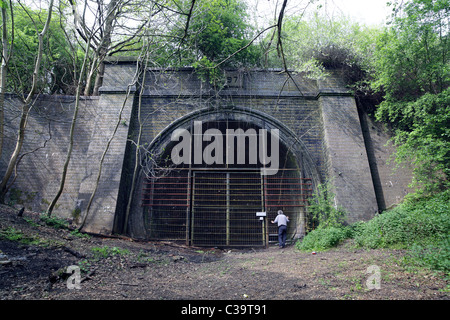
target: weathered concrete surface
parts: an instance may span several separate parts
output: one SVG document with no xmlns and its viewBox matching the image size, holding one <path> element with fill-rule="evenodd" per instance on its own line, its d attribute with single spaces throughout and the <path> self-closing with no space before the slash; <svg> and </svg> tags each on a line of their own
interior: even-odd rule
<svg viewBox="0 0 450 320">
<path fill-rule="evenodd" d="M 361 127 L 355 101 L 353 97 L 349 96 L 323 96 L 320 99 L 322 109 L 328 165 L 328 178 L 334 188 L 335 198 L 335 204 L 342 207 L 349 213 L 347 219 L 350 223 L 367 220 L 379 211 L 371 172 Z"/>
</svg>

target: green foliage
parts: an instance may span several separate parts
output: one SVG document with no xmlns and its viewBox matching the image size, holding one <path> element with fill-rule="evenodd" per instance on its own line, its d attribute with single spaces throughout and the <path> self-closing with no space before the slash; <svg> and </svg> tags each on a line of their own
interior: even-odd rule
<svg viewBox="0 0 450 320">
<path fill-rule="evenodd" d="M 385 92 L 386 104 L 391 104 L 402 101 L 407 102 L 413 101 L 428 92 L 435 94 L 441 92 L 449 85 L 449 59 L 448 54 L 449 48 L 448 35 L 450 0 L 433 1 L 427 0 L 411 0 L 404 3 L 395 3 L 394 10 L 398 13 L 392 20 L 390 28 L 387 28 L 379 38 L 375 52 L 376 80 L 374 84 Z M 389 120 L 395 120 L 395 114 L 391 114 Z"/>
<path fill-rule="evenodd" d="M 82 238 L 87 239 L 91 238 L 91 236 L 87 234 L 81 232 L 77 229 L 76 229 L 72 231 L 71 230 L 70 234 L 79 238 Z"/>
<path fill-rule="evenodd" d="M 450 158 L 450 130 L 448 125 L 450 117 L 449 73 L 450 69 L 449 51 L 450 47 L 448 28 L 450 1 L 412 0 L 394 7 L 397 13 L 390 26 L 379 38 L 375 52 L 375 80 L 373 84 L 377 90 L 384 93 L 384 100 L 377 109 L 376 116 L 378 120 L 392 124 L 396 133 L 395 142 L 398 147 L 397 158 L 398 163 L 412 160 L 416 166 L 415 175 L 415 185 L 424 191 L 430 193 L 443 190 L 449 187 L 448 183 Z"/>
<path fill-rule="evenodd" d="M 407 248 L 413 243 L 418 243 L 425 244 L 439 241 L 450 233 L 450 189 L 433 197 L 417 200 L 411 200 L 395 208 L 377 216 L 365 224 L 363 231 L 355 237 L 356 244 L 365 247 L 372 248 L 395 247 Z"/>
<path fill-rule="evenodd" d="M 407 122 L 411 123 L 409 130 L 397 129 L 394 141 L 397 146 L 396 160 L 399 164 L 406 161 L 410 161 L 415 164 L 413 184 L 421 187 L 423 192 L 431 193 L 437 190 L 444 190 L 450 187 L 449 179 L 450 171 L 450 89 L 447 89 L 438 94 L 433 94 L 427 93 L 415 101 L 404 105 L 402 112 L 403 114 L 401 122 Z"/>
<path fill-rule="evenodd" d="M 69 224 L 67 220 L 61 218 L 50 216 L 46 214 L 42 214 L 40 217 L 40 220 L 44 222 L 47 225 L 56 229 L 68 229 L 68 226 Z"/>
<path fill-rule="evenodd" d="M 204 57 L 198 61 L 193 63 L 193 67 L 195 68 L 200 79 L 204 82 L 209 82 L 212 84 L 222 83 L 224 82 L 223 78 L 224 76 L 223 71 L 219 68 L 215 68 L 215 63 L 211 61 L 208 58 Z"/>
<path fill-rule="evenodd" d="M 191 26 L 192 34 L 190 38 L 196 45 L 204 57 L 211 61 L 219 62 L 234 53 L 247 44 L 252 30 L 250 25 L 247 23 L 248 17 L 245 2 L 240 0 L 214 0 L 210 1 L 201 1 L 197 3 L 197 14 L 192 17 Z M 249 52 L 242 52 L 228 62 L 228 65 L 237 66 L 247 59 L 253 60 Z"/>
<path fill-rule="evenodd" d="M 346 213 L 342 207 L 336 206 L 334 202 L 335 196 L 332 190 L 331 184 L 327 183 L 318 185 L 316 189 L 310 202 L 310 206 L 308 208 L 308 212 L 310 216 L 315 225 L 317 223 L 319 228 L 336 227 L 340 227 L 345 220 Z"/>
<path fill-rule="evenodd" d="M 369 27 L 353 22 L 344 16 L 332 19 L 316 11 L 312 16 L 306 17 L 302 16 L 286 17 L 282 33 L 285 55 L 289 67 L 301 72 L 307 72 L 311 78 L 322 78 L 326 73 L 325 68 L 342 68 L 349 84 L 362 80 L 366 75 L 373 73 L 372 51 L 376 42 L 376 38 L 380 30 L 374 27 Z M 277 52 L 273 51 L 269 56 L 269 67 L 283 67 Z M 269 43 L 271 38 L 267 38 L 264 43 Z"/>
<path fill-rule="evenodd" d="M 39 238 L 26 235 L 20 230 L 16 229 L 12 227 L 9 227 L 3 230 L 0 230 L 0 239 L 4 239 L 6 240 L 18 242 L 27 245 L 39 245 L 44 244 Z"/>
<path fill-rule="evenodd" d="M 208 1 L 205 0 L 201 1 L 197 1 L 195 13 L 191 19 L 188 40 L 189 47 L 197 53 L 192 54 L 192 65 L 199 70 L 200 74 L 204 79 L 208 78 L 211 83 L 221 82 L 223 73 L 221 69 L 227 68 L 252 67 L 258 64 L 261 55 L 259 50 L 256 46 L 250 45 L 244 50 L 240 50 L 250 43 L 251 39 L 252 28 L 248 22 L 248 16 L 245 2 L 241 0 L 216 0 Z M 215 67 L 220 63 L 220 68 Z"/>
<path fill-rule="evenodd" d="M 47 12 L 46 10 L 34 10 L 24 5 L 13 4 L 14 24 L 14 31 L 11 17 L 8 17 L 8 23 L 7 27 L 8 35 L 8 50 L 11 54 L 11 58 L 8 65 L 8 91 L 20 94 L 25 94 L 30 90 L 31 86 L 35 60 L 37 55 L 38 45 L 38 35 L 42 30 L 45 23 Z M 66 37 L 64 29 L 66 27 L 64 17 L 55 9 L 52 14 L 52 18 L 47 35 L 44 39 L 44 46 L 42 62 L 42 69 L 38 76 L 38 90 L 45 93 L 74 94 L 74 63 L 79 64 L 82 60 L 72 48 Z"/>
<path fill-rule="evenodd" d="M 117 256 L 115 255 L 121 256 L 129 254 L 129 251 L 126 249 L 122 249 L 117 247 L 113 247 L 111 248 L 107 246 L 103 246 L 105 247 L 96 247 L 92 248 L 92 251 L 94 255 L 94 258 L 98 259 L 101 258 L 107 258 L 111 256 Z"/>
<path fill-rule="evenodd" d="M 409 250 L 407 255 L 404 260 L 404 264 L 416 267 L 422 267 L 434 270 L 450 273 L 450 236 L 446 236 L 448 237 L 438 241 L 434 244 L 422 245 L 414 243 Z"/>
<path fill-rule="evenodd" d="M 393 209 L 378 215 L 368 222 L 360 222 L 347 226 L 333 226 L 318 228 L 308 233 L 302 241 L 297 242 L 296 247 L 300 250 L 307 251 L 311 250 L 320 251 L 334 247 L 346 239 L 353 239 L 356 246 L 372 249 L 385 248 L 406 249 L 407 253 L 404 261 L 406 265 L 423 267 L 446 272 L 450 272 L 450 189 L 433 196 L 425 197 L 409 197 L 404 203 Z"/>
<path fill-rule="evenodd" d="M 319 228 L 312 231 L 305 236 L 303 240 L 296 243 L 296 248 L 303 251 L 321 251 L 329 249 L 336 246 L 344 240 L 348 238 L 349 234 L 349 230 L 343 227 L 337 227 L 333 226 L 331 227 L 323 228 Z"/>
<path fill-rule="evenodd" d="M 308 208 L 308 212 L 313 223 L 318 225 L 316 229 L 308 233 L 302 241 L 297 243 L 296 245 L 299 250 L 309 250 L 322 251 L 334 247 L 343 240 L 349 237 L 351 230 L 343 225 L 344 224 L 346 212 L 341 208 L 334 204 L 334 200 L 335 196 L 332 190 L 331 184 L 327 183 L 318 185 Z"/>
</svg>

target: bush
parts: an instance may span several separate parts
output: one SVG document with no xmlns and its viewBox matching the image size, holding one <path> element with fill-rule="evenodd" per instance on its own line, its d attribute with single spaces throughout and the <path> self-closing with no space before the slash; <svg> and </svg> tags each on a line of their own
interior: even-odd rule
<svg viewBox="0 0 450 320">
<path fill-rule="evenodd" d="M 448 235 L 450 231 L 450 190 L 426 199 L 408 201 L 394 209 L 387 211 L 382 214 L 377 216 L 365 224 L 361 231 L 354 237 L 357 245 L 370 248 L 377 248 L 394 247 L 409 248 L 413 243 L 426 244 L 431 243 L 440 238 L 444 235 Z"/>
<path fill-rule="evenodd" d="M 296 244 L 297 249 L 304 251 L 311 251 L 309 250 L 317 251 L 321 251 L 329 249 L 335 246 L 350 236 L 347 228 L 341 227 L 329 227 L 327 228 L 319 228 L 312 231 L 306 235 L 304 239 Z"/>
<path fill-rule="evenodd" d="M 403 248 L 408 250 L 405 259 L 406 264 L 428 268 L 449 273 L 450 269 L 450 189 L 443 192 L 428 198 L 416 199 L 410 198 L 403 204 L 392 210 L 388 211 L 361 225 L 362 226 L 353 236 L 357 245 L 368 248 Z"/>
<path fill-rule="evenodd" d="M 450 272 L 450 238 L 448 235 L 446 238 L 442 239 L 434 244 L 425 245 L 413 244 L 408 253 L 404 261 L 408 264 L 428 268 L 434 270 L 442 271 L 446 272 Z"/>
<path fill-rule="evenodd" d="M 349 226 L 340 226 L 320 227 L 307 234 L 302 241 L 295 244 L 299 250 L 306 251 L 312 250 L 321 251 L 334 247 L 346 239 L 353 238 L 357 246 L 373 249 L 380 248 L 397 248 L 408 249 L 404 260 L 406 264 L 416 266 L 429 268 L 435 270 L 449 272 L 450 270 L 450 189 L 431 197 L 423 198 L 415 198 L 411 196 L 402 204 L 395 208 L 378 215 L 368 222 L 358 222 Z"/>
<path fill-rule="evenodd" d="M 344 223 L 346 214 L 347 214 L 343 208 L 334 205 L 334 201 L 335 197 L 331 183 L 325 183 L 323 184 L 319 184 L 314 192 L 308 209 L 311 216 L 314 222 L 318 224 L 320 228 L 339 227 Z"/>
</svg>

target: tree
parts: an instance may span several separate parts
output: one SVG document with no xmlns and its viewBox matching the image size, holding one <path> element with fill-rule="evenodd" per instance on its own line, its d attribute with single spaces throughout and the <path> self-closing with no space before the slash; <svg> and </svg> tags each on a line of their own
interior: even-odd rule
<svg viewBox="0 0 450 320">
<path fill-rule="evenodd" d="M 449 187 L 450 161 L 450 134 L 448 126 L 450 115 L 449 85 L 450 81 L 449 73 L 450 69 L 449 50 L 450 0 L 411 0 L 407 2 L 395 2 L 394 7 L 394 14 L 390 27 L 386 29 L 379 39 L 375 53 L 375 67 L 376 72 L 374 85 L 377 90 L 384 92 L 384 100 L 379 106 L 376 112 L 377 119 L 392 125 L 396 133 L 395 142 L 399 149 L 397 153 L 397 162 L 412 160 L 416 167 L 414 172 L 416 185 L 424 191 L 431 192 Z"/>
<path fill-rule="evenodd" d="M 93 86 L 92 95 L 98 95 L 102 84 L 104 71 L 104 61 L 106 57 L 125 52 L 139 52 L 143 34 L 143 30 L 151 20 L 155 19 L 160 13 L 163 19 L 152 24 L 157 29 L 163 31 L 160 36 L 164 36 L 164 27 L 169 24 L 168 20 L 173 12 L 176 14 L 185 14 L 172 8 L 177 5 L 177 1 L 173 0 L 148 1 L 142 0 L 111 0 L 107 1 L 99 0 L 90 0 L 84 1 L 81 7 L 73 0 L 68 0 L 73 7 L 74 23 L 78 34 L 86 44 L 90 38 L 90 45 L 93 51 L 93 55 L 91 65 L 87 77 L 84 95 L 89 95 L 91 88 L 91 82 L 95 74 L 95 81 Z M 87 15 L 90 11 L 92 16 Z M 152 15 L 148 15 L 149 11 Z"/>
<path fill-rule="evenodd" d="M 240 0 L 215 0 L 211 1 L 201 0 L 196 2 L 195 12 L 193 12 L 189 26 L 189 33 L 187 34 L 185 30 L 178 30 L 179 35 L 185 35 L 186 43 L 191 53 L 188 59 L 193 66 L 199 70 L 200 75 L 209 77 L 212 83 L 221 76 L 221 71 L 215 67 L 219 65 L 222 69 L 227 67 L 238 68 L 243 66 L 250 67 L 258 66 L 261 56 L 261 52 L 257 46 L 251 45 L 254 31 L 248 22 L 249 18 L 245 2 Z"/>
<path fill-rule="evenodd" d="M 326 74 L 326 69 L 334 69 L 339 68 L 343 70 L 343 74 L 347 79 L 349 83 L 365 80 L 373 71 L 373 50 L 379 30 L 375 27 L 369 27 L 353 22 L 344 16 L 340 16 L 331 18 L 321 12 L 320 8 L 311 14 L 307 15 L 297 15 L 286 18 L 283 28 L 285 60 L 289 67 L 299 72 L 306 72 L 307 76 L 316 79 L 323 78 Z M 269 67 L 283 67 L 283 62 L 278 53 L 272 50 L 269 54 L 267 63 Z M 270 43 L 270 39 L 266 38 L 264 43 Z"/>
<path fill-rule="evenodd" d="M 7 68 L 9 60 L 8 45 L 8 40 L 7 17 L 7 11 L 8 5 L 6 1 L 0 0 L 0 4 L 2 27 L 2 31 L 1 40 L 2 48 L 0 76 L 0 82 L 1 80 L 0 89 L 0 158 L 2 154 L 4 136 L 4 102 L 7 85 L 6 86 L 7 76 Z"/>
<path fill-rule="evenodd" d="M 52 15 L 54 0 L 50 0 L 49 6 L 46 15 L 46 19 L 42 29 L 37 35 L 38 47 L 36 53 L 36 57 L 33 70 L 30 89 L 25 99 L 23 100 L 21 114 L 17 137 L 14 150 L 11 156 L 3 178 L 0 184 L 0 202 L 3 203 L 7 190 L 7 184 L 12 174 L 23 145 L 25 136 L 25 132 L 29 113 L 33 97 L 37 89 L 38 81 L 41 68 L 42 59 L 44 48 L 44 38 L 48 31 Z"/>
<path fill-rule="evenodd" d="M 42 30 L 46 21 L 47 10 L 43 9 L 33 9 L 20 2 L 11 3 L 10 14 L 5 28 L 9 31 L 8 37 L 10 40 L 7 86 L 7 90 L 24 97 L 31 90 L 34 65 L 29 62 L 34 61 L 39 45 L 37 34 Z M 73 72 L 74 68 L 73 55 L 70 40 L 65 36 L 64 31 L 67 27 L 67 23 L 63 15 L 65 8 L 63 2 L 59 2 L 59 11 L 54 8 L 42 49 L 41 70 L 36 86 L 36 92 L 64 94 L 74 94 L 75 81 Z M 76 60 L 74 64 L 79 64 Z"/>
</svg>

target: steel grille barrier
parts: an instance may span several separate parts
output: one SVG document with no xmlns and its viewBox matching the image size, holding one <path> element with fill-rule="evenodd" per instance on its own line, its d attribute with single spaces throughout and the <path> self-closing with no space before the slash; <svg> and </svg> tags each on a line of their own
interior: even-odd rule
<svg viewBox="0 0 450 320">
<path fill-rule="evenodd" d="M 297 169 L 280 169 L 276 175 L 270 176 L 262 176 L 259 171 L 238 172 L 225 170 L 221 171 L 192 171 L 188 169 L 172 170 L 169 175 L 149 179 L 144 183 L 142 204 L 145 209 L 145 223 L 149 240 L 161 240 L 182 241 L 189 245 L 227 247 L 266 246 L 270 243 L 277 243 L 277 226 L 269 222 L 276 217 L 278 210 L 282 210 L 290 219 L 288 230 L 288 239 L 295 237 L 299 226 L 306 223 L 306 208 L 312 192 L 312 184 L 311 179 L 301 177 Z M 261 220 L 256 216 L 256 212 L 266 212 L 267 216 Z"/>
<path fill-rule="evenodd" d="M 282 210 L 285 215 L 289 217 L 290 221 L 288 228 L 288 239 L 294 238 L 298 231 L 298 226 L 305 225 L 306 221 L 308 201 L 312 194 L 312 180 L 308 178 L 301 178 L 299 170 L 291 169 L 282 169 L 275 175 L 265 177 L 264 190 L 265 207 L 267 214 L 267 219 L 270 221 L 274 220 L 277 214 L 278 210 Z M 278 230 L 276 224 L 268 224 L 268 237 L 270 243 L 278 242 Z"/>
<path fill-rule="evenodd" d="M 262 178 L 259 171 L 254 173 L 214 172 L 195 172 L 193 181 L 192 220 L 192 244 L 202 246 L 264 246 L 264 224 L 256 216 L 256 212 L 263 210 Z"/>
<path fill-rule="evenodd" d="M 190 182 L 188 170 L 173 170 L 170 174 L 159 177 L 148 179 L 144 183 L 142 204 L 145 209 L 145 217 L 144 219 L 149 239 L 166 240 L 187 240 L 188 235 L 187 231 L 190 203 Z"/>
</svg>

